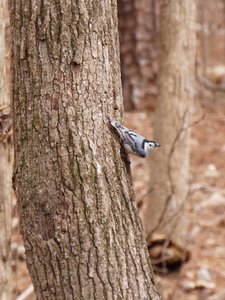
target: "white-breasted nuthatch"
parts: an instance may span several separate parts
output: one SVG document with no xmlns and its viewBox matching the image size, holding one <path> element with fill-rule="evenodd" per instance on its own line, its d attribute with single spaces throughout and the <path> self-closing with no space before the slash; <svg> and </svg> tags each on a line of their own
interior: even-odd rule
<svg viewBox="0 0 225 300">
<path fill-rule="evenodd" d="M 121 125 L 120 123 L 113 119 L 112 120 L 111 118 L 110 123 L 117 131 L 123 143 L 124 148 L 127 153 L 142 157 L 146 157 L 149 151 L 150 150 L 154 148 L 160 147 L 160 146 L 157 142 L 148 140 L 144 137 Z"/>
</svg>

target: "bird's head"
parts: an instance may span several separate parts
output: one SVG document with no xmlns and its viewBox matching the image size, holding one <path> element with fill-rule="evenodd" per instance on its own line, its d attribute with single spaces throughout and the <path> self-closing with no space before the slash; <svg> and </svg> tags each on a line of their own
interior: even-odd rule
<svg viewBox="0 0 225 300">
<path fill-rule="evenodd" d="M 152 149 L 160 147 L 160 146 L 157 142 L 153 141 L 149 141 L 145 144 L 146 150 L 147 151 L 148 151 Z"/>
</svg>

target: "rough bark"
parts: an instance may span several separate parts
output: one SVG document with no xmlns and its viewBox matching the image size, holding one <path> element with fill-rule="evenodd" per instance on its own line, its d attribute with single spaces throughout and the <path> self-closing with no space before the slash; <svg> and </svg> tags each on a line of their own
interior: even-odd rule
<svg viewBox="0 0 225 300">
<path fill-rule="evenodd" d="M 156 0 L 118 0 L 119 18 L 120 47 L 121 55 L 121 68 L 123 89 L 124 105 L 126 110 L 131 110 L 137 108 L 149 107 L 153 109 L 156 96 L 156 79 L 157 71 L 156 48 L 156 33 L 157 29 L 156 16 Z"/>
<path fill-rule="evenodd" d="M 162 146 L 159 151 L 152 154 L 151 165 L 151 177 L 149 201 L 145 217 L 145 228 L 147 233 L 159 232 L 166 234 L 169 240 L 173 237 L 181 243 L 184 242 L 185 231 L 182 230 L 182 223 L 180 219 L 184 205 L 188 189 L 189 157 L 190 131 L 190 118 L 192 107 L 192 101 L 194 93 L 194 73 L 196 41 L 195 24 L 195 13 L 196 9 L 194 0 L 161 0 L 160 13 L 160 37 L 159 60 L 158 97 L 156 106 L 155 119 L 155 137 Z"/>
<path fill-rule="evenodd" d="M 11 299 L 11 288 L 12 284 L 11 280 L 10 253 L 11 225 L 12 197 L 12 171 L 13 163 L 11 131 L 11 119 L 9 116 L 10 109 L 9 74 L 9 44 L 7 32 L 9 28 L 9 23 L 7 1 L 2 0 L 0 3 L 0 77 L 0 300 L 7 300 Z"/>
<path fill-rule="evenodd" d="M 117 8 L 116 1 L 89 1 L 85 0 L 71 1 L 19 1 L 13 0 L 11 13 L 13 34 L 13 91 L 15 126 L 15 166 L 14 177 L 19 209 L 21 228 L 25 246 L 28 267 L 38 299 L 159 299 L 153 279 L 148 255 L 127 169 L 120 156 L 120 147 L 118 141 L 109 129 L 108 118 L 115 117 L 121 120 L 122 108 L 117 25 Z"/>
</svg>

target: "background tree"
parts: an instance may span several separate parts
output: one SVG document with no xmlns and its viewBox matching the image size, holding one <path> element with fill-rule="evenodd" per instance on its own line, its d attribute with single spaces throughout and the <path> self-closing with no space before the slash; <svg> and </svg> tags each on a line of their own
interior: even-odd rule
<svg viewBox="0 0 225 300">
<path fill-rule="evenodd" d="M 148 107 L 153 108 L 156 95 L 156 78 L 157 70 L 156 49 L 157 17 L 156 0 L 118 0 L 119 22 L 120 42 L 121 62 L 121 66 L 123 90 L 124 104 L 126 110 L 130 110 L 135 108 Z"/>
<path fill-rule="evenodd" d="M 9 35 L 7 31 L 9 30 L 9 21 L 7 1 L 2 0 L 0 3 L 0 77 L 0 300 L 7 300 L 11 299 L 11 271 L 10 250 L 11 228 L 12 194 L 12 171 L 13 163 L 12 146 L 11 131 L 12 121 L 9 115 L 10 109 L 9 65 L 9 41 L 8 39 Z"/>
<path fill-rule="evenodd" d="M 116 1 L 65 1 L 61 3 L 57 1 L 23 1 L 21 11 L 21 3 L 13 0 L 11 6 L 13 53 L 13 91 L 15 126 L 15 169 L 14 176 L 20 217 L 21 229 L 25 245 L 28 267 L 38 299 L 139 299 L 159 299 L 154 283 L 139 217 L 137 211 L 127 168 L 121 159 L 118 141 L 109 129 L 108 118 L 113 117 L 121 118 L 122 101 L 120 75 Z"/>
<path fill-rule="evenodd" d="M 185 232 L 181 229 L 182 223 L 180 219 L 185 202 L 188 190 L 189 158 L 191 113 L 192 109 L 192 101 L 194 94 L 194 74 L 196 42 L 195 21 L 195 14 L 196 12 L 195 1 L 185 0 L 172 0 L 170 1 L 160 0 L 160 11 L 159 60 L 158 97 L 156 106 L 154 128 L 157 139 L 162 146 L 159 151 L 155 152 L 151 160 L 151 176 L 149 202 L 145 216 L 145 227 L 147 234 L 151 235 L 156 232 L 164 234 L 167 238 L 167 246 L 170 240 L 174 240 L 180 243 L 184 243 Z"/>
</svg>

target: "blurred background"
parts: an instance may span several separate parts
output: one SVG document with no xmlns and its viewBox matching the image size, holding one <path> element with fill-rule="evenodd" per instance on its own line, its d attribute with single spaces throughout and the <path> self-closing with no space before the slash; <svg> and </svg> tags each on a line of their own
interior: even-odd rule
<svg viewBox="0 0 225 300">
<path fill-rule="evenodd" d="M 164 299 L 187 300 L 207 299 L 212 300 L 225 300 L 225 221 L 224 217 L 225 199 L 225 52 L 225 1 L 216 0 L 212 1 L 197 0 L 196 5 L 196 22 L 193 29 L 196 35 L 196 49 L 191 55 L 195 55 L 194 62 L 193 101 L 189 101 L 190 124 L 191 136 L 185 140 L 190 146 L 189 175 L 187 179 L 187 195 L 183 195 L 185 204 L 175 208 L 180 209 L 181 221 L 178 225 L 178 235 L 183 235 L 183 242 L 179 243 L 177 237 L 171 238 L 159 228 L 155 237 L 147 238 L 151 258 L 158 282 Z M 165 164 L 164 158 L 156 156 L 166 146 L 168 140 L 158 140 L 165 128 L 157 126 L 156 116 L 160 116 L 157 110 L 161 109 L 156 101 L 164 101 L 159 94 L 162 84 L 156 83 L 160 76 L 160 58 L 164 53 L 160 53 L 163 43 L 159 40 L 166 37 L 160 26 L 163 21 L 165 10 L 160 14 L 160 1 L 153 0 L 129 1 L 119 1 L 119 19 L 122 77 L 125 112 L 125 122 L 127 126 L 141 133 L 150 139 L 156 139 L 162 146 L 157 152 L 150 154 L 147 161 L 139 158 L 132 158 L 131 166 L 136 197 L 141 216 L 144 224 L 150 225 L 145 218 L 152 217 L 148 213 L 148 209 L 154 211 L 154 206 L 158 206 L 157 201 L 161 201 L 160 193 L 165 194 L 165 190 L 160 187 L 158 192 L 152 193 L 151 189 L 156 188 L 156 176 L 164 176 L 161 172 L 165 171 L 159 164 Z M 181 158 L 175 157 L 174 169 L 185 168 Z M 165 104 L 164 115 L 160 122 L 167 124 L 167 107 Z M 178 172 L 174 178 L 175 183 L 182 172 Z M 170 105 L 174 106 L 177 102 L 170 98 Z M 187 27 L 186 20 L 182 25 Z M 156 199 L 151 198 L 156 195 Z"/>
<path fill-rule="evenodd" d="M 160 3 L 165 1 L 149 0 L 118 0 L 118 6 L 122 80 L 125 114 L 124 122 L 126 126 L 150 139 L 156 139 L 162 146 L 157 152 L 151 153 L 147 159 L 132 157 L 131 168 L 137 203 L 144 226 L 150 254 L 155 272 L 155 276 L 164 299 L 185 300 L 225 300 L 225 220 L 224 216 L 225 200 L 225 0 L 208 1 L 196 0 L 196 12 L 192 5 L 195 3 L 190 0 L 190 8 L 183 7 L 177 14 L 166 10 Z M 15 197 L 13 197 L 11 255 L 14 299 L 35 299 L 26 266 L 24 250 L 19 232 Z M 6 68 L 1 73 L 6 72 L 8 86 L 10 81 L 10 37 L 9 18 L 3 1 L 1 5 L 0 24 L 0 57 L 6 61 Z M 0 101 L 0 154 L 4 153 L 5 149 L 2 145 L 7 139 L 9 155 L 12 155 L 11 134 L 10 122 L 7 118 L 7 112 Z M 168 91 L 168 98 L 161 91 L 171 84 L 166 81 L 175 71 L 179 75 L 172 92 Z M 182 39 L 183 34 L 184 41 L 180 49 L 174 38 Z M 175 29 L 170 26 L 170 18 L 177 24 Z M 175 58 L 171 59 L 172 51 L 180 51 Z M 9 99 L 10 86 L 5 93 Z M 178 58 L 185 59 L 182 66 Z M 0 188 L 3 180 L 0 175 Z M 0 226 L 4 225 L 1 218 Z"/>
</svg>

